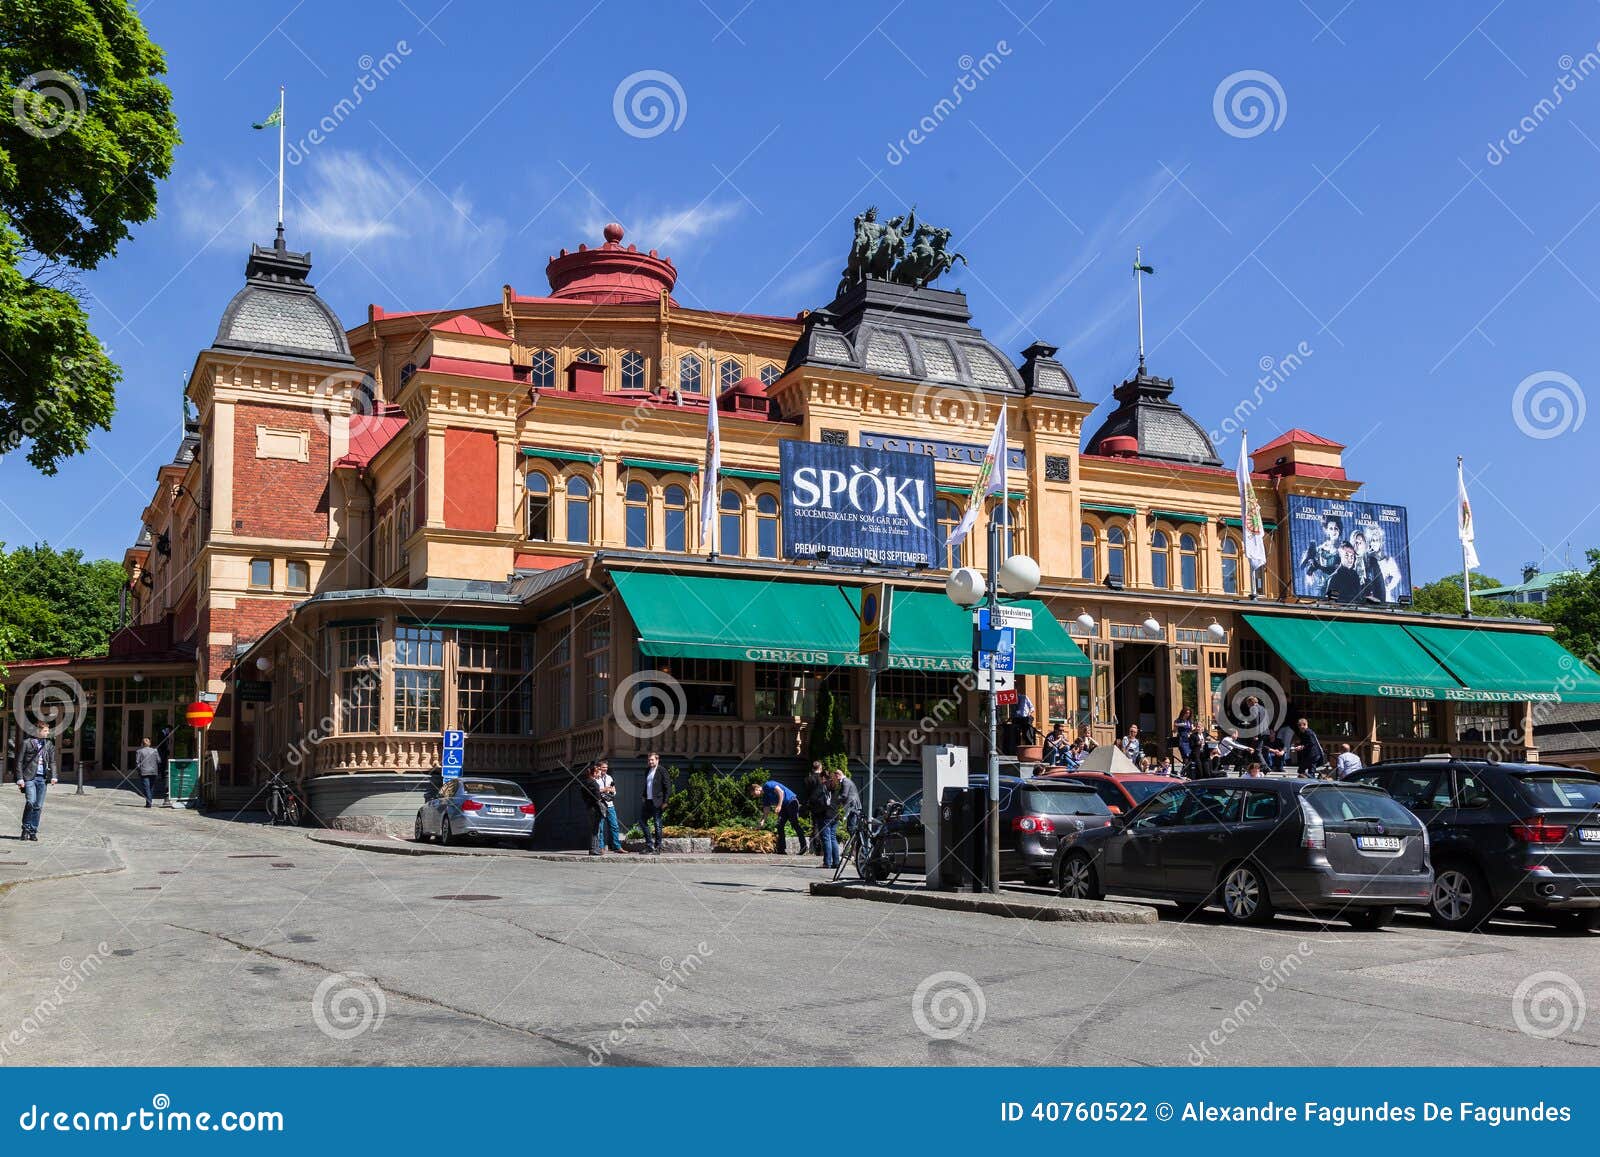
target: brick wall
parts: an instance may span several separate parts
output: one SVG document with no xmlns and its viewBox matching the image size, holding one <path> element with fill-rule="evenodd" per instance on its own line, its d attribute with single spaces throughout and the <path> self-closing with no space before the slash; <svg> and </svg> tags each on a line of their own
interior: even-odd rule
<svg viewBox="0 0 1600 1157">
<path fill-rule="evenodd" d="M 261 537 L 326 540 L 329 495 L 329 439 L 326 424 L 307 411 L 245 403 L 238 403 L 235 412 L 233 507 L 236 533 Z M 307 461 L 257 457 L 258 427 L 304 435 L 308 449 Z"/>
</svg>

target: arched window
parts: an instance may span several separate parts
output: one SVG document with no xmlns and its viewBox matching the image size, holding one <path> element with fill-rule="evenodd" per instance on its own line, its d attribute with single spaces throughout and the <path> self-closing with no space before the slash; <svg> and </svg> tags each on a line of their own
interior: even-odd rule
<svg viewBox="0 0 1600 1157">
<path fill-rule="evenodd" d="M 1179 537 L 1179 576 L 1182 589 L 1190 592 L 1198 590 L 1198 542 L 1192 534 L 1182 533 Z"/>
<path fill-rule="evenodd" d="M 1221 547 L 1221 571 L 1222 585 L 1224 593 L 1236 595 L 1240 593 L 1239 572 L 1240 551 L 1238 540 L 1230 535 L 1223 536 Z"/>
<path fill-rule="evenodd" d="M 733 359 L 726 359 L 719 363 L 719 372 L 720 390 L 725 391 L 736 385 L 743 375 L 740 363 Z"/>
<path fill-rule="evenodd" d="M 396 519 L 396 550 L 398 566 L 406 566 L 409 562 L 409 551 L 405 541 L 409 538 L 411 527 L 409 509 L 409 504 L 401 504 Z"/>
<path fill-rule="evenodd" d="M 779 504 L 777 498 L 769 493 L 757 495 L 756 504 L 757 551 L 760 558 L 775 559 L 779 558 L 780 539 Z"/>
<path fill-rule="evenodd" d="M 1012 555 L 1023 552 L 1020 517 L 1016 505 L 1001 505 L 995 507 L 991 515 L 1000 529 L 996 537 L 999 554 L 997 565 Z"/>
<path fill-rule="evenodd" d="M 1095 527 L 1091 524 L 1086 522 L 1081 525 L 1080 536 L 1080 560 L 1081 576 L 1085 581 L 1092 582 L 1096 581 L 1098 576 L 1097 547 L 1098 537 Z"/>
<path fill-rule="evenodd" d="M 952 549 L 949 543 L 949 538 L 956 528 L 962 517 L 961 509 L 955 501 L 947 498 L 940 498 L 935 501 L 934 509 L 936 532 L 936 542 L 939 564 L 952 569 L 960 565 L 962 550 L 959 543 Z"/>
<path fill-rule="evenodd" d="M 534 351 L 531 358 L 530 384 L 537 388 L 546 389 L 554 387 L 556 374 L 556 357 L 553 351 L 546 349 Z"/>
<path fill-rule="evenodd" d="M 776 365 L 770 363 L 762 366 L 759 376 L 764 385 L 769 386 L 779 379 L 782 374 L 782 370 Z"/>
<path fill-rule="evenodd" d="M 603 364 L 603 359 L 600 353 L 592 349 L 582 349 L 576 356 L 576 360 L 581 362 L 598 363 Z"/>
<path fill-rule="evenodd" d="M 702 392 L 702 363 L 700 357 L 694 354 L 684 354 L 679 359 L 679 372 L 678 379 L 680 392 L 698 394 Z"/>
<path fill-rule="evenodd" d="M 529 470 L 525 475 L 525 487 L 527 492 L 526 535 L 528 539 L 541 542 L 548 541 L 550 536 L 550 481 L 548 476 L 537 470 Z"/>
<path fill-rule="evenodd" d="M 580 475 L 571 475 L 566 481 L 566 541 L 570 543 L 589 543 L 591 539 L 591 486 L 587 479 Z"/>
<path fill-rule="evenodd" d="M 1170 552 L 1171 546 L 1169 537 L 1165 531 L 1157 529 L 1151 534 L 1151 582 L 1154 587 L 1167 590 L 1170 586 Z"/>
<path fill-rule="evenodd" d="M 672 484 L 664 489 L 665 523 L 665 550 L 675 552 L 686 552 L 688 548 L 688 493 L 682 485 Z"/>
<path fill-rule="evenodd" d="M 632 390 L 642 390 L 646 387 L 645 357 L 637 351 L 626 351 L 621 360 L 621 388 Z"/>
<path fill-rule="evenodd" d="M 743 555 L 743 503 L 741 495 L 733 489 L 724 489 L 721 494 L 719 504 L 719 548 L 721 554 L 737 556 Z"/>
<path fill-rule="evenodd" d="M 1126 559 L 1127 555 L 1127 534 L 1121 526 L 1109 526 L 1106 531 L 1106 569 L 1107 577 L 1126 583 L 1127 579 Z"/>
<path fill-rule="evenodd" d="M 630 481 L 625 490 L 625 534 L 626 546 L 631 549 L 647 549 L 649 545 L 649 489 L 642 481 Z"/>
</svg>

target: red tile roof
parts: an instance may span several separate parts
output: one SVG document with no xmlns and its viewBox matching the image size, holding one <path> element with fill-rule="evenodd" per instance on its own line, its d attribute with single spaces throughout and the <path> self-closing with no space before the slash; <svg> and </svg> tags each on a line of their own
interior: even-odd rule
<svg viewBox="0 0 1600 1157">
<path fill-rule="evenodd" d="M 1267 450 L 1295 444 L 1318 446 L 1342 450 L 1347 447 L 1342 444 L 1315 434 L 1301 428 L 1294 428 L 1256 449 L 1252 453 L 1261 453 Z"/>
<path fill-rule="evenodd" d="M 336 467 L 366 468 L 373 459 L 407 425 L 407 419 L 400 409 L 387 403 L 378 403 L 378 412 L 370 415 L 354 414 L 350 422 L 350 440 L 348 452 L 335 463 Z"/>
<path fill-rule="evenodd" d="M 430 327 L 432 331 L 490 338 L 501 341 L 510 341 L 509 336 L 502 331 L 465 315 L 456 315 L 448 320 Z"/>
</svg>

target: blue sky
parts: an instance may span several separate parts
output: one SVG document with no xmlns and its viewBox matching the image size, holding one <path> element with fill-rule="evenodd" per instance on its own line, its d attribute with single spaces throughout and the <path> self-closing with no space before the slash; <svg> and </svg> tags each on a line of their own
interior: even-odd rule
<svg viewBox="0 0 1600 1157">
<path fill-rule="evenodd" d="M 1284 355 L 1309 350 L 1248 421 L 1253 445 L 1296 425 L 1341 441 L 1364 498 L 1409 506 L 1417 581 L 1455 569 L 1454 456 L 1466 455 L 1484 570 L 1499 577 L 1600 544 L 1600 491 L 1584 392 L 1600 380 L 1600 66 L 1600 5 L 1475 2 L 1395 5 L 1374 0 L 1096 5 L 1034 0 L 634 3 L 541 4 L 456 0 L 225 4 L 150 0 L 141 10 L 166 55 L 184 142 L 155 220 L 87 281 L 95 327 L 127 372 L 113 429 L 49 479 L 12 454 L 0 466 L 0 542 L 48 541 L 119 559 L 177 435 L 182 380 L 241 280 L 247 244 L 273 232 L 274 139 L 251 130 L 286 84 L 291 141 L 327 116 L 335 126 L 287 172 L 289 242 L 313 250 L 315 282 L 349 325 L 373 302 L 394 310 L 496 301 L 503 283 L 540 293 L 546 259 L 619 218 L 631 240 L 673 256 L 685 305 L 786 314 L 825 303 L 839 274 L 854 213 L 872 203 L 950 227 L 971 264 L 942 283 L 967 291 L 977 324 L 1013 354 L 1037 338 L 1056 344 L 1087 398 L 1101 402 L 1134 365 L 1133 246 L 1159 270 L 1145 293 L 1150 368 L 1177 381 L 1177 400 L 1214 431 Z M 666 127 L 615 115 L 619 85 L 650 71 L 674 107 Z"/>
</svg>

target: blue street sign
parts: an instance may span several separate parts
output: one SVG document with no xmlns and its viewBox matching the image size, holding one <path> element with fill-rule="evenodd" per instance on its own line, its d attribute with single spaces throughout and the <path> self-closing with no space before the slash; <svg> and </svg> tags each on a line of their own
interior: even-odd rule
<svg viewBox="0 0 1600 1157">
<path fill-rule="evenodd" d="M 1014 671 L 1014 651 L 1006 651 L 980 651 L 977 655 L 979 670 Z"/>
<path fill-rule="evenodd" d="M 1013 628 L 1003 627 L 997 630 L 979 628 L 979 651 L 1003 653 L 1009 654 L 1015 651 L 1015 632 Z"/>
<path fill-rule="evenodd" d="M 461 730 L 445 730 L 442 735 L 442 747 L 441 774 L 442 778 L 459 778 L 464 769 L 464 747 L 465 733 Z"/>
</svg>

